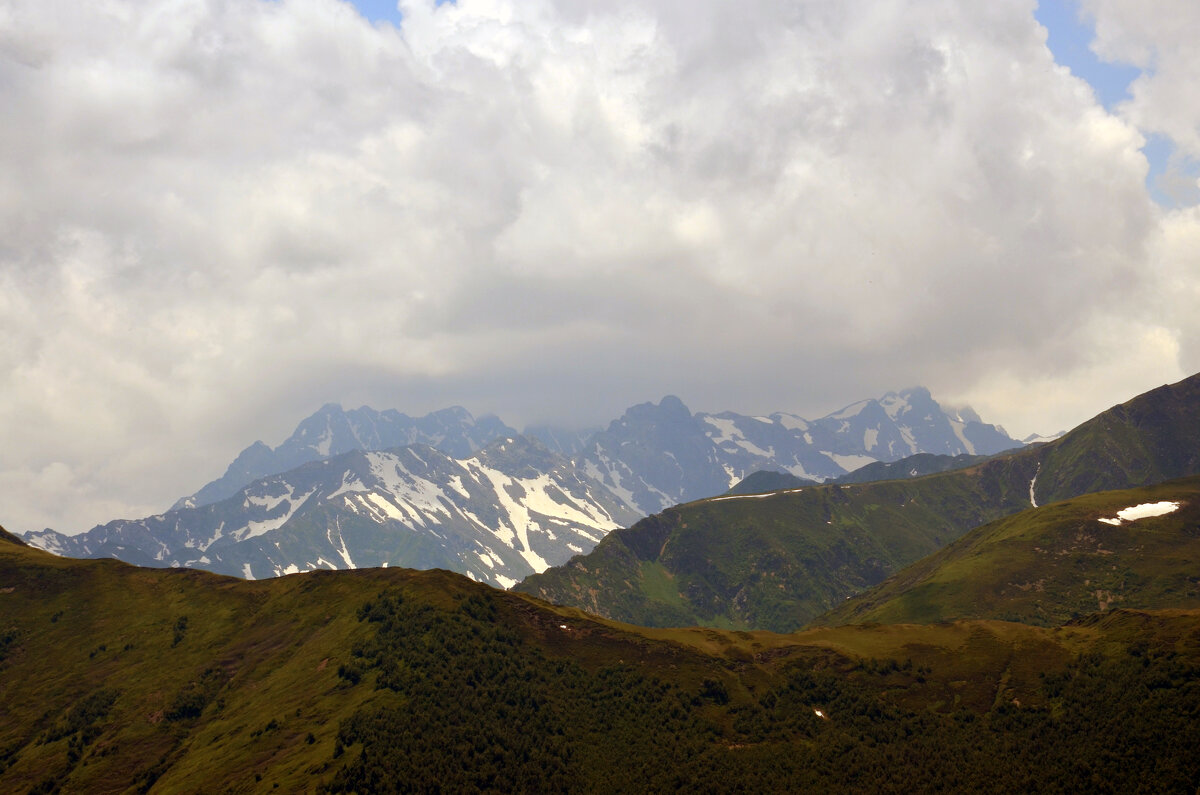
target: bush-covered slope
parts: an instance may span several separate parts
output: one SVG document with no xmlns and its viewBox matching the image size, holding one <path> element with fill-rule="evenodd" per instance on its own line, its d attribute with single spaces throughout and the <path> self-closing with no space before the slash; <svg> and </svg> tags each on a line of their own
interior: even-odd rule
<svg viewBox="0 0 1200 795">
<path fill-rule="evenodd" d="M 1088 495 L 1031 510 L 979 527 L 949 546 L 894 575 L 878 587 L 852 599 L 819 619 L 820 623 L 923 622 L 971 618 L 995 618 L 1049 626 L 1090 613 L 1118 607 L 1153 608 L 1200 607 L 1200 478 L 1193 477 L 1148 487 Z M 1180 505 L 1168 514 L 1113 523 L 1123 508 L 1168 502 Z"/>
<path fill-rule="evenodd" d="M 479 585 L 451 573 L 375 570 L 313 573 L 248 583 L 199 572 L 138 569 L 118 562 L 62 560 L 0 539 L 0 792 L 252 792 L 535 791 L 833 791 L 856 792 L 1110 788 L 1191 791 L 1200 776 L 1200 613 L 1115 613 L 1079 626 L 1045 629 L 996 622 L 820 629 L 792 636 L 712 630 L 643 630 L 613 624 Z"/>
<path fill-rule="evenodd" d="M 825 485 L 767 495 L 712 499 L 675 507 L 624 530 L 612 532 L 590 553 L 526 579 L 516 589 L 557 603 L 573 605 L 614 619 L 659 626 L 704 625 L 791 631 L 979 525 L 1045 502 L 1068 498 L 1102 488 L 1127 488 L 1200 472 L 1200 375 L 1174 385 L 1161 387 L 1105 412 L 1054 442 L 988 460 L 971 467 L 911 479 L 847 485 Z"/>
</svg>

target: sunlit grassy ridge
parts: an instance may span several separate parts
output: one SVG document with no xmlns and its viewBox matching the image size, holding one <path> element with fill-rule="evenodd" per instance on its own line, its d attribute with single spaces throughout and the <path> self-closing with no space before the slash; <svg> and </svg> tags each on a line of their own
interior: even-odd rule
<svg viewBox="0 0 1200 795">
<path fill-rule="evenodd" d="M 1191 790 L 1200 779 L 1200 613 L 1116 611 L 1084 624 L 1056 629 L 995 622 L 817 629 L 794 635 L 702 629 L 639 629 L 482 586 L 451 573 L 378 570 L 315 573 L 249 583 L 198 572 L 137 569 L 114 561 L 65 561 L 0 537 L 0 787 L 4 791 L 299 792 L 452 791 L 762 791 L 1065 790 L 1096 783 L 1101 789 Z"/>
<path fill-rule="evenodd" d="M 591 553 L 526 579 L 517 590 L 623 621 L 656 626 L 692 625 L 793 630 L 955 540 L 977 526 L 1031 508 L 1033 499 L 1042 504 L 1104 489 L 1124 488 L 1200 473 L 1200 375 L 1156 389 L 1101 414 L 1054 442 L 994 458 L 966 468 L 912 479 L 809 487 L 770 495 L 705 500 L 673 508 L 606 537 Z"/>
<path fill-rule="evenodd" d="M 1200 478 L 1188 478 L 1148 487 L 1088 495 L 1031 510 L 980 527 L 944 549 L 897 573 L 878 587 L 851 600 L 820 619 L 821 623 L 873 622 L 926 622 L 968 618 L 997 618 L 1049 626 L 1112 607 L 1158 608 L 1171 607 L 1200 607 Z M 1165 501 L 1180 503 L 1178 511 L 1114 525 L 1099 520 L 1115 518 L 1122 508 Z"/>
</svg>

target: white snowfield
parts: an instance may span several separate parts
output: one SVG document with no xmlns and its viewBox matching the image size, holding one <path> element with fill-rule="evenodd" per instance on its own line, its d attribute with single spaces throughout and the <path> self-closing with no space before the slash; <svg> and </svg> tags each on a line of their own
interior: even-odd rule
<svg viewBox="0 0 1200 795">
<path fill-rule="evenodd" d="M 1174 512 L 1180 507 L 1181 503 L 1173 501 L 1162 501 L 1154 503 L 1144 503 L 1118 511 L 1116 518 L 1099 518 L 1100 522 L 1115 526 L 1119 526 L 1125 522 L 1132 522 L 1141 519 L 1164 515 Z"/>
<path fill-rule="evenodd" d="M 734 495 L 723 496 L 710 498 L 707 502 L 749 499 L 761 499 L 775 497 L 784 494 L 790 494 L 803 490 L 801 489 L 787 489 L 756 494 Z"/>
</svg>

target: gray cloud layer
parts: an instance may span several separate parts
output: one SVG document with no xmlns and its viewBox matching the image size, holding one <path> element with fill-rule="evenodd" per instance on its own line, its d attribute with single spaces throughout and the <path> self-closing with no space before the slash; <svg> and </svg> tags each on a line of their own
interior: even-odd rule
<svg viewBox="0 0 1200 795">
<path fill-rule="evenodd" d="M 1019 433 L 1057 430 L 1132 394 L 1200 368 L 1196 208 L 1164 214 L 1146 196 L 1143 131 L 1164 133 L 1195 154 L 1200 108 L 1187 77 L 1196 73 L 1189 0 L 1172 2 L 1185 25 L 1135 25 L 1132 2 L 1091 1 L 1101 55 L 1154 66 L 1116 116 L 1104 112 L 1085 84 L 1054 64 L 1030 2 L 974 3 L 930 0 L 830 3 L 482 1 L 403 2 L 404 27 L 372 26 L 335 0 L 202 0 L 77 3 L 15 0 L 0 7 L 0 334 L 1 522 L 13 529 L 83 530 L 97 521 L 158 511 L 212 477 L 253 438 L 276 442 L 324 400 L 421 412 L 457 402 L 510 421 L 603 422 L 631 403 L 677 392 L 695 408 L 824 413 L 854 399 L 921 382 Z"/>
</svg>

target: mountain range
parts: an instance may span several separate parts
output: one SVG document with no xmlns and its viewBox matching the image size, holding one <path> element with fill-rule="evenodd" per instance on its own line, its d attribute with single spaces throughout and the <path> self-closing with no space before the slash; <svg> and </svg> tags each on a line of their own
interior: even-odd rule
<svg viewBox="0 0 1200 795">
<path fill-rule="evenodd" d="M 305 464 L 285 473 L 256 480 L 225 501 L 175 510 L 137 521 L 114 521 L 75 537 L 46 533 L 27 533 L 25 539 L 50 551 L 72 557 L 115 557 L 138 565 L 192 567 L 253 579 L 323 568 L 349 568 L 401 565 L 412 568 L 448 568 L 500 587 L 509 587 L 527 575 L 591 548 L 606 533 L 638 518 L 636 514 L 597 483 L 582 476 L 568 462 L 523 436 L 500 438 L 469 458 L 458 460 L 428 445 L 412 445 L 387 451 L 353 450 Z"/>
<path fill-rule="evenodd" d="M 790 414 L 750 417 L 731 413 L 694 415 L 675 397 L 635 406 L 584 442 L 562 429 L 532 428 L 558 449 L 578 451 L 569 461 L 530 435 L 521 436 L 493 415 L 478 420 L 459 406 L 414 419 L 396 411 L 351 410 L 330 403 L 301 422 L 290 437 L 274 449 L 258 441 L 240 453 L 222 476 L 176 502 L 170 511 L 137 520 L 117 519 L 74 537 L 49 530 L 24 533 L 25 540 L 41 548 L 70 557 L 114 557 L 143 566 L 197 567 L 250 579 L 316 569 L 395 565 L 417 568 L 446 568 L 503 588 L 590 550 L 609 532 L 677 503 L 720 494 L 754 471 L 768 469 L 822 479 L 845 474 L 847 467 L 921 451 L 963 455 L 994 452 L 1019 445 L 1000 429 L 983 423 L 969 410 L 943 410 L 925 389 L 917 388 L 860 402 L 812 423 Z"/>
<path fill-rule="evenodd" d="M 985 523 L 1035 507 L 1089 493 L 1133 487 L 1200 473 L 1200 375 L 1174 385 L 1164 386 L 1112 408 L 1056 440 L 958 469 L 909 478 L 907 464 L 893 468 L 903 479 L 844 484 L 834 483 L 756 494 L 728 495 L 676 506 L 609 535 L 589 553 L 526 579 L 517 588 L 523 592 L 621 621 L 655 626 L 702 625 L 791 631 Z"/>
</svg>

